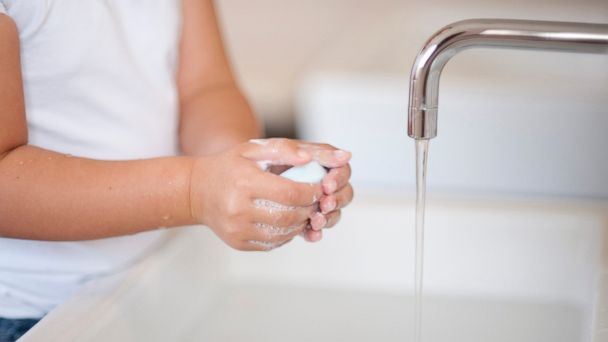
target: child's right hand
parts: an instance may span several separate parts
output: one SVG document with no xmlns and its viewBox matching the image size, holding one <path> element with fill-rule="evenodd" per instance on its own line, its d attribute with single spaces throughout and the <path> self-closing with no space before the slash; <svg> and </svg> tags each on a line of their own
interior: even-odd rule
<svg viewBox="0 0 608 342">
<path fill-rule="evenodd" d="M 319 201 L 324 194 L 322 184 L 297 183 L 261 169 L 256 161 L 265 161 L 272 165 L 302 165 L 311 161 L 313 156 L 309 148 L 304 148 L 299 141 L 285 139 L 270 139 L 262 141 L 245 143 L 225 152 L 197 159 L 193 167 L 190 190 L 191 214 L 197 221 L 211 228 L 222 240 L 235 249 L 244 251 L 273 249 L 289 241 L 306 229 L 313 214 L 319 211 Z M 334 162 L 347 164 L 349 156 L 341 156 Z"/>
</svg>

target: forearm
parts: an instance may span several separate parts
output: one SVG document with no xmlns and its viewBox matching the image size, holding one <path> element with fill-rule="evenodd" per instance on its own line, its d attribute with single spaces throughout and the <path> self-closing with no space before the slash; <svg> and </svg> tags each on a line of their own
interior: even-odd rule
<svg viewBox="0 0 608 342">
<path fill-rule="evenodd" d="M 190 176 L 193 160 L 187 157 L 162 158 L 132 161 L 102 161 L 72 157 L 31 146 L 25 145 L 11 151 L 0 158 L 0 236 L 27 239 L 52 240 L 83 240 L 130 234 L 155 228 L 194 224 L 190 210 Z"/>
<path fill-rule="evenodd" d="M 183 153 L 187 155 L 205 155 L 219 152 L 250 139 L 260 137 L 262 133 L 259 125 L 247 101 L 241 93 L 235 84 L 226 84 L 204 90 L 181 103 L 180 144 Z"/>
</svg>

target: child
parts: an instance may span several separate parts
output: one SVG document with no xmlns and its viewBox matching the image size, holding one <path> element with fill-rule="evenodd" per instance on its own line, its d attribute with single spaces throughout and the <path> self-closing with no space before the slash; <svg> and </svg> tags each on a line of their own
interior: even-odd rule
<svg viewBox="0 0 608 342">
<path fill-rule="evenodd" d="M 14 341 L 44 315 L 89 281 L 133 264 L 155 246 L 165 233 L 155 228 L 200 224 L 210 227 L 227 245 L 240 250 L 267 250 L 283 245 L 300 233 L 309 241 L 319 241 L 322 228 L 334 226 L 340 217 L 340 209 L 351 201 L 349 153 L 326 145 L 305 143 L 284 139 L 247 142 L 260 134 L 256 120 L 235 82 L 223 48 L 211 0 L 50 0 L 42 1 L 0 0 L 0 341 Z M 318 186 L 294 182 L 261 170 L 255 161 L 266 160 L 275 165 L 302 165 L 314 159 L 331 170 Z M 280 204 L 284 210 L 272 210 L 255 204 L 262 202 Z"/>
</svg>

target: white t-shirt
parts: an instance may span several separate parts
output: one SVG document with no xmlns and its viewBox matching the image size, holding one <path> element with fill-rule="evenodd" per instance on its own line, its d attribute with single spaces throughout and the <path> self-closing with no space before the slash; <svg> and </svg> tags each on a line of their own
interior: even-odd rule
<svg viewBox="0 0 608 342">
<path fill-rule="evenodd" d="M 178 105 L 175 79 L 181 22 L 181 1 L 174 0 L 0 0 L 0 12 L 9 16 L 16 22 L 19 32 L 29 140 L 32 145 L 76 156 L 112 160 L 146 158 L 177 154 Z M 80 288 L 85 282 L 129 266 L 154 247 L 165 234 L 162 230 L 128 236 L 80 242 L 47 242 L 0 238 L 0 317 L 17 318 L 42 316 Z"/>
</svg>

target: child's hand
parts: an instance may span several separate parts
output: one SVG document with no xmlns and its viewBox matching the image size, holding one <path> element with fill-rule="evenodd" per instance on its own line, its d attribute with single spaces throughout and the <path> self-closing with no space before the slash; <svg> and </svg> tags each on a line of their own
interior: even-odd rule
<svg viewBox="0 0 608 342">
<path fill-rule="evenodd" d="M 330 228 L 336 225 L 340 219 L 341 215 L 341 209 L 348 205 L 352 200 L 354 194 L 353 189 L 349 182 L 351 174 L 351 169 L 348 163 L 351 157 L 350 153 L 326 144 L 310 144 L 306 143 L 299 146 L 311 153 L 314 159 L 329 170 L 328 174 L 323 178 L 322 185 L 324 194 L 319 200 L 319 207 L 320 211 L 312 215 L 310 227 L 303 232 L 303 235 L 307 241 L 314 242 L 319 241 L 322 237 L 322 228 Z"/>
<path fill-rule="evenodd" d="M 232 247 L 239 250 L 269 250 L 284 244 L 306 229 L 310 225 L 317 229 L 334 224 L 339 217 L 339 210 L 327 210 L 329 216 L 327 220 L 320 214 L 314 215 L 319 209 L 319 199 L 330 198 L 325 192 L 330 193 L 341 205 L 336 204 L 336 209 L 349 200 L 348 192 L 343 192 L 348 178 L 348 168 L 344 169 L 349 157 L 349 153 L 335 153 L 326 146 L 307 144 L 303 145 L 297 141 L 284 139 L 269 139 L 240 145 L 233 149 L 223 153 L 198 159 L 194 166 L 191 181 L 191 204 L 192 214 L 199 222 L 208 226 L 223 240 Z M 314 158 L 327 167 L 341 165 L 327 175 L 322 184 L 311 184 L 294 182 L 260 169 L 257 162 L 264 161 L 272 165 L 304 165 Z M 335 188 L 343 191 L 331 191 L 333 181 L 337 182 Z M 309 230 L 313 240 L 318 232 Z"/>
</svg>

